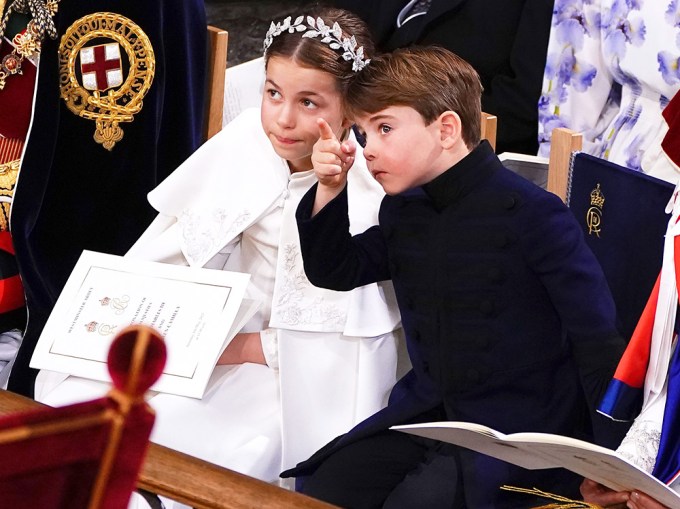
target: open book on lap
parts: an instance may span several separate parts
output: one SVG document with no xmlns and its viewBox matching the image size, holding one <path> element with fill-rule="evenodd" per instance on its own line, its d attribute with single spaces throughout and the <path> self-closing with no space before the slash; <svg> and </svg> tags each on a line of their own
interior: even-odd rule
<svg viewBox="0 0 680 509">
<path fill-rule="evenodd" d="M 615 451 L 573 438 L 545 433 L 526 432 L 507 435 L 482 425 L 466 422 L 450 421 L 394 426 L 391 429 L 445 442 L 464 447 L 525 468 L 532 469 L 565 468 L 582 476 L 593 480 L 616 491 L 638 490 L 647 494 L 668 507 L 680 507 L 680 495 L 652 476 L 619 455 Z"/>
</svg>

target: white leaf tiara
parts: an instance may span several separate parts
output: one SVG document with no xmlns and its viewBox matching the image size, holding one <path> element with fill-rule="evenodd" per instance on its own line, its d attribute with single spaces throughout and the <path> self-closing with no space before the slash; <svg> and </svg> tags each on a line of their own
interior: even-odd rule
<svg viewBox="0 0 680 509">
<path fill-rule="evenodd" d="M 321 37 L 321 42 L 327 44 L 332 50 L 342 50 L 342 57 L 347 61 L 352 61 L 352 71 L 357 72 L 364 68 L 371 60 L 364 57 L 364 51 L 363 46 L 357 47 L 355 36 L 347 37 L 342 37 L 342 31 L 338 23 L 334 22 L 332 27 L 326 25 L 320 17 L 314 18 L 311 16 L 299 16 L 291 23 L 292 17 L 289 16 L 282 21 L 276 24 L 272 21 L 263 43 L 263 49 L 265 53 L 275 37 L 287 31 L 288 33 L 303 32 L 302 38 L 312 38 Z"/>
</svg>

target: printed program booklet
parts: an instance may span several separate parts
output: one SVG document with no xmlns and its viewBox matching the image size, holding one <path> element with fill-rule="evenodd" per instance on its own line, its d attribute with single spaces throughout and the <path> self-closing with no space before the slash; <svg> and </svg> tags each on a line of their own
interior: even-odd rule
<svg viewBox="0 0 680 509">
<path fill-rule="evenodd" d="M 617 491 L 640 490 L 669 507 L 680 507 L 680 495 L 658 480 L 612 450 L 573 438 L 551 434 L 530 432 L 516 433 L 507 435 L 485 426 L 467 422 L 435 422 L 396 426 L 392 429 L 461 446 L 528 469 L 565 468 Z"/>
<path fill-rule="evenodd" d="M 151 390 L 201 398 L 217 360 L 230 341 L 256 311 L 261 303 L 243 298 L 250 278 L 248 274 L 143 261 L 90 251 L 84 251 L 67 281 L 40 337 L 30 364 L 33 368 L 50 370 L 96 380 L 110 381 L 105 362 L 109 347 L 116 334 L 130 324 L 144 324 L 153 327 L 164 336 L 169 357 L 163 373 Z"/>
</svg>

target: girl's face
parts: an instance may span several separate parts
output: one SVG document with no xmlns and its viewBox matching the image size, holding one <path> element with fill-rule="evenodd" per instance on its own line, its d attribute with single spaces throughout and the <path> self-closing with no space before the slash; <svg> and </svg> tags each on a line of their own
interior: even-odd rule
<svg viewBox="0 0 680 509">
<path fill-rule="evenodd" d="M 277 154 L 288 161 L 291 172 L 308 170 L 312 168 L 311 157 L 313 146 L 320 136 L 316 122 L 317 118 L 325 118 L 339 139 L 343 130 L 351 125 L 343 118 L 341 94 L 336 87 L 335 78 L 329 73 L 316 69 L 299 66 L 287 57 L 273 56 L 267 62 L 266 79 L 261 111 L 261 122 L 264 130 Z"/>
</svg>

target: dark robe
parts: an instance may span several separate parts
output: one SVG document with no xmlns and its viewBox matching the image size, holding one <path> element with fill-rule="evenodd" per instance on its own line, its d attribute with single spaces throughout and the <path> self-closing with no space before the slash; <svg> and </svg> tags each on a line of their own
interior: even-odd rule
<svg viewBox="0 0 680 509">
<path fill-rule="evenodd" d="M 199 0 L 98 0 L 60 2 L 55 21 L 60 37 L 55 41 L 47 39 L 42 48 L 33 118 L 15 194 L 10 222 L 21 276 L 25 287 L 29 316 L 27 328 L 9 383 L 9 389 L 32 396 L 35 373 L 28 365 L 35 345 L 49 314 L 81 252 L 85 249 L 123 255 L 156 215 L 145 197 L 201 144 L 207 47 L 204 3 Z M 60 97 L 60 85 L 66 78 L 60 76 L 59 53 L 60 39 L 75 22 L 84 16 L 103 12 L 115 13 L 131 20 L 147 35 L 155 55 L 155 74 L 140 110 L 131 122 L 120 122 L 124 135 L 110 151 L 94 140 L 95 122 L 75 115 Z M 94 37 L 83 46 L 115 42 L 107 37 Z M 129 58 L 121 45 L 123 75 L 127 76 Z M 76 60 L 78 80 L 82 84 L 79 64 Z"/>
<path fill-rule="evenodd" d="M 334 5 L 353 11 L 369 24 L 380 48 L 387 50 L 417 44 L 435 44 L 449 49 L 469 62 L 479 73 L 484 90 L 482 97 L 482 110 L 498 116 L 497 152 L 537 153 L 538 105 L 542 85 L 553 7 L 553 0 L 433 0 L 427 14 L 416 17 L 397 28 L 396 22 L 399 12 L 407 4 L 406 0 L 335 0 Z"/>
</svg>

